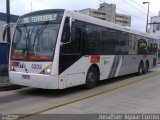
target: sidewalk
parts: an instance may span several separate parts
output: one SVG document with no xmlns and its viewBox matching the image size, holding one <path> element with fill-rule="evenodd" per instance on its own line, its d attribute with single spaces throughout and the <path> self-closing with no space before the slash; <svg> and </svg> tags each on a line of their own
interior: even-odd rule
<svg viewBox="0 0 160 120">
<path fill-rule="evenodd" d="M 9 83 L 9 77 L 7 76 L 0 76 L 0 84 L 3 83 Z"/>
<path fill-rule="evenodd" d="M 9 77 L 5 75 L 5 76 L 0 75 L 0 91 L 3 91 L 14 90 L 22 88 L 24 86 L 17 85 L 10 83 Z"/>
<path fill-rule="evenodd" d="M 0 87 L 1 85 L 2 84 L 8 84 L 9 82 L 8 73 L 8 69 L 1 69 L 0 72 Z"/>
<path fill-rule="evenodd" d="M 8 76 L 0 76 L 0 88 L 6 86 L 10 85 L 10 84 Z"/>
</svg>

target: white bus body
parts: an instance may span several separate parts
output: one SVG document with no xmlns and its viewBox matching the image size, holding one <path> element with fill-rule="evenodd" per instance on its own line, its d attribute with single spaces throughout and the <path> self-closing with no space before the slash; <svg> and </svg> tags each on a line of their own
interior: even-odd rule
<svg viewBox="0 0 160 120">
<path fill-rule="evenodd" d="M 88 16 L 66 10 L 45 10 L 43 11 L 33 12 L 20 17 L 17 23 L 17 26 L 13 37 L 11 45 L 9 71 L 9 76 L 11 83 L 27 86 L 39 88 L 50 89 L 62 89 L 79 85 L 87 84 L 85 85 L 89 88 L 93 88 L 97 82 L 95 79 L 103 80 L 123 75 L 139 72 L 141 74 L 156 65 L 156 55 L 154 54 L 156 51 L 156 38 L 147 34 L 124 27 Z M 64 29 L 66 23 L 66 29 L 72 33 L 67 34 Z M 114 40 L 116 36 L 118 40 Z M 105 37 L 106 34 L 109 37 Z M 106 43 L 108 39 L 109 43 Z M 146 42 L 143 41 L 146 39 Z M 78 42 L 73 41 L 77 40 Z M 113 44 L 117 44 L 116 46 Z"/>
</svg>

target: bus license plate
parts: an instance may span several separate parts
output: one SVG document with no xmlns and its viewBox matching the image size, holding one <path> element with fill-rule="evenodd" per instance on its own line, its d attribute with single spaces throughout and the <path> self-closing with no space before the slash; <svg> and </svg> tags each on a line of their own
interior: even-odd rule
<svg viewBox="0 0 160 120">
<path fill-rule="evenodd" d="M 30 79 L 30 75 L 22 75 L 22 78 L 25 79 Z"/>
</svg>

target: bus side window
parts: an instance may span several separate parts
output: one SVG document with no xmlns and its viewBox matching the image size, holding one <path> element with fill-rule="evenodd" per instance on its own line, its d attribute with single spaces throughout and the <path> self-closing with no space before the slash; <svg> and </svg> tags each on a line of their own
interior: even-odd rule
<svg viewBox="0 0 160 120">
<path fill-rule="evenodd" d="M 81 34 L 82 36 L 82 31 L 80 27 L 76 26 L 73 26 L 72 28 L 72 32 L 71 39 L 72 49 L 73 51 L 71 52 L 76 53 L 80 53 L 81 49 L 81 36 L 82 38 Z"/>
</svg>

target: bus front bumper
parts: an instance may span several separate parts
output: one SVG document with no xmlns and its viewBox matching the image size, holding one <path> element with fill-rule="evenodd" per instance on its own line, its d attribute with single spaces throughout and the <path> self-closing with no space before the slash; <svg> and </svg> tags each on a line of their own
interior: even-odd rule
<svg viewBox="0 0 160 120">
<path fill-rule="evenodd" d="M 9 72 L 9 74 L 10 82 L 14 84 L 26 86 L 37 88 L 50 89 L 58 89 L 58 76 L 52 76 L 40 74 L 25 73 L 15 72 Z"/>
</svg>

